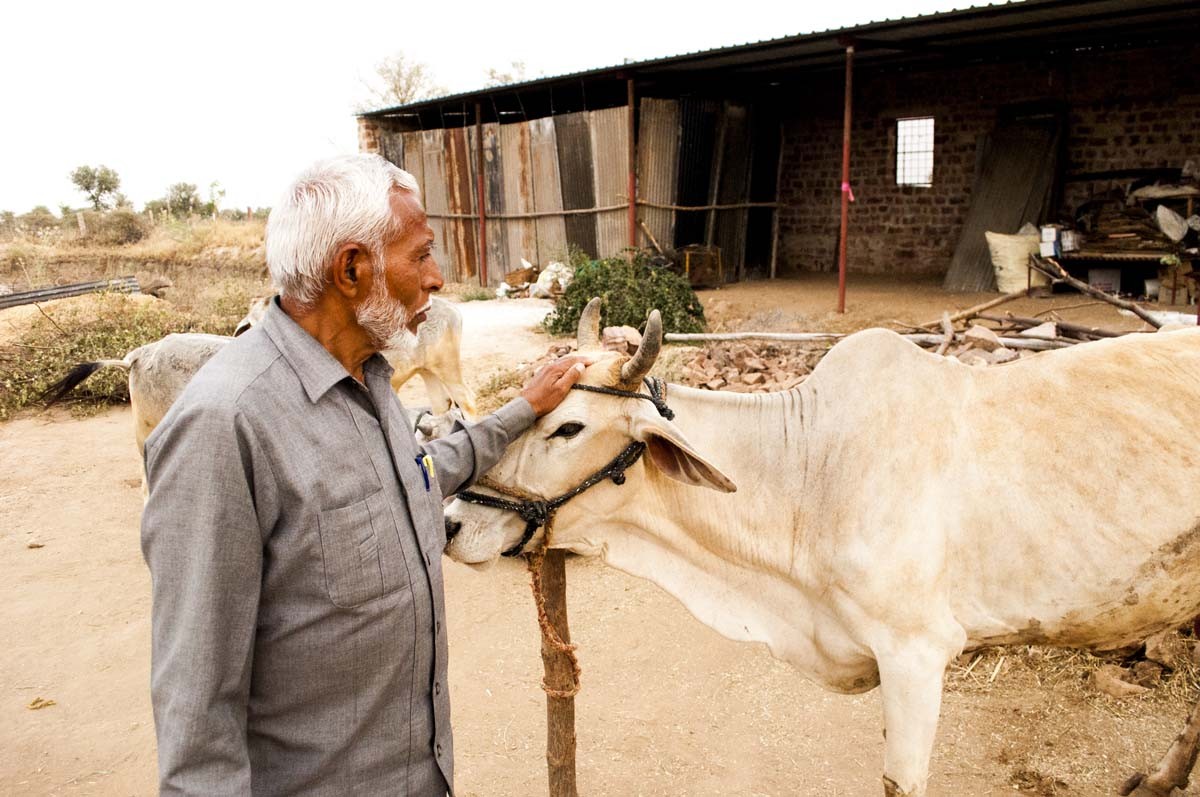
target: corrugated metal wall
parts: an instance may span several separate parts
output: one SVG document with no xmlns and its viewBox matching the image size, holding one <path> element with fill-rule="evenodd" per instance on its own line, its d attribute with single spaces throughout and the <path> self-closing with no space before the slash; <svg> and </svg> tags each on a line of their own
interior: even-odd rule
<svg viewBox="0 0 1200 797">
<path fill-rule="evenodd" d="M 481 125 L 483 136 L 484 190 L 486 196 L 487 226 L 487 255 L 489 284 L 497 284 L 511 267 L 506 237 L 506 222 L 498 218 L 507 212 L 504 187 L 506 176 L 500 148 L 500 125 L 493 123 Z M 474 128 L 468 128 L 473 154 L 475 145 Z M 471 166 L 475 167 L 476 157 L 472 155 Z"/>
<path fill-rule="evenodd" d="M 389 159 L 398 166 L 412 174 L 416 180 L 421 192 L 424 203 L 425 188 L 423 147 L 421 134 L 417 132 L 407 132 L 402 134 L 402 160 Z"/>
<path fill-rule="evenodd" d="M 597 207 L 592 162 L 591 136 L 587 111 L 557 116 L 555 120 L 556 144 L 560 173 L 563 208 L 569 210 Z M 564 222 L 568 245 L 594 255 L 597 251 L 596 224 L 594 214 L 576 214 L 566 216 Z"/>
<path fill-rule="evenodd" d="M 446 182 L 448 197 L 448 212 L 456 216 L 470 215 L 475 212 L 475 181 L 472 167 L 473 153 L 469 150 L 467 133 L 465 127 L 443 130 L 446 165 Z M 476 224 L 472 219 L 455 218 L 446 221 L 447 243 L 444 256 L 446 261 L 453 263 L 454 281 L 464 282 L 476 279 L 478 266 Z"/>
<path fill-rule="evenodd" d="M 691 207 L 702 206 L 708 203 L 710 184 L 714 169 L 714 151 L 720 119 L 720 104 L 711 100 L 685 98 L 680 101 L 681 136 L 677 188 L 678 205 Z M 706 211 L 678 211 L 674 244 L 678 249 L 688 245 L 705 243 Z"/>
<path fill-rule="evenodd" d="M 724 108 L 725 124 L 724 147 L 717 196 L 717 204 L 734 204 L 747 202 L 749 198 L 749 186 L 751 155 L 748 112 L 746 108 L 727 104 Z M 714 242 L 721 250 L 726 279 L 730 281 L 739 278 L 744 268 L 748 215 L 748 209 L 728 209 L 716 211 Z"/>
<path fill-rule="evenodd" d="M 673 100 L 643 98 L 640 105 L 640 117 L 637 147 L 637 188 L 639 198 L 661 204 L 676 204 L 680 142 L 680 126 L 679 103 Z M 660 245 L 669 249 L 673 244 L 675 232 L 675 211 L 645 207 L 639 209 L 639 215 Z"/>
<path fill-rule="evenodd" d="M 628 204 L 628 111 L 625 106 L 589 112 L 588 121 L 592 154 L 591 162 L 595 189 L 595 207 Z M 628 224 L 626 207 L 615 210 L 606 211 L 593 215 L 596 227 L 596 256 L 603 258 L 618 255 L 628 244 Z"/>
<path fill-rule="evenodd" d="M 378 130 L 379 155 L 402 168 L 405 161 L 405 142 L 403 133 L 383 127 Z"/>
<path fill-rule="evenodd" d="M 554 117 L 546 117 L 529 122 L 533 201 L 535 212 L 542 213 L 563 210 L 563 204 Z M 560 216 L 537 217 L 535 225 L 539 266 L 543 267 L 555 259 L 565 260 L 567 255 L 567 238 L 564 218 Z"/>
<path fill-rule="evenodd" d="M 527 214 L 535 212 L 530 129 L 527 123 L 500 125 L 500 151 L 504 172 L 503 199 L 506 212 L 512 214 Z M 511 219 L 503 222 L 505 246 L 509 270 L 521 268 L 521 257 L 536 265 L 541 262 L 534 219 Z"/>
<path fill-rule="evenodd" d="M 448 229 L 450 222 L 439 217 L 450 212 L 447 188 L 445 138 L 442 129 L 419 132 L 423 165 L 424 204 L 435 238 L 438 251 L 438 262 L 447 280 L 460 281 L 458 265 Z"/>
<path fill-rule="evenodd" d="M 497 285 L 507 272 L 521 267 L 521 258 L 541 267 L 567 256 L 568 244 L 596 257 L 616 256 L 627 246 L 628 110 L 623 106 L 536 119 L 529 122 L 482 125 L 483 182 L 487 215 L 488 284 Z M 708 99 L 641 99 L 637 159 L 639 200 L 665 205 L 705 206 L 714 198 L 719 205 L 749 202 L 755 147 L 749 109 Z M 416 176 L 439 248 L 439 261 L 447 281 L 478 282 L 479 272 L 477 145 L 475 126 L 413 132 L 380 132 L 380 153 Z M 727 281 L 743 275 L 750 213 L 747 209 L 680 211 L 642 206 L 638 214 L 664 249 L 709 242 L 720 247 Z M 612 211 L 521 218 L 528 215 L 614 206 Z"/>
</svg>

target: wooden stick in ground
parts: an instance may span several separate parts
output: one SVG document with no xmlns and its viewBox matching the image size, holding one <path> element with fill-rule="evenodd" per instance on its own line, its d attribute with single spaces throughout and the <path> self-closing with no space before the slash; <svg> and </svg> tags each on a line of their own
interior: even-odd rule
<svg viewBox="0 0 1200 797">
<path fill-rule="evenodd" d="M 661 256 L 666 256 L 664 251 L 647 225 L 644 220 L 638 219 L 638 225 L 650 242 L 657 253 Z"/>
<path fill-rule="evenodd" d="M 1013 300 L 1026 296 L 1028 292 L 1024 288 L 966 309 L 950 316 L 951 323 L 969 319 L 984 311 Z M 940 327 L 941 319 L 918 325 L 922 328 L 930 329 Z"/>
<path fill-rule="evenodd" d="M 577 797 L 575 713 L 574 696 L 578 689 L 578 666 L 571 651 L 566 597 L 565 552 L 551 549 L 538 556 L 540 563 L 530 562 L 535 579 L 535 599 L 539 580 L 544 606 L 538 608 L 553 631 L 553 635 L 543 626 L 541 653 L 544 667 L 547 711 L 547 756 L 549 797 Z"/>
<path fill-rule="evenodd" d="M 1058 262 L 1051 258 L 1042 259 L 1034 257 L 1032 261 L 1034 268 L 1054 280 L 1065 283 L 1088 295 L 1098 298 L 1120 308 L 1129 310 L 1156 329 L 1161 328 L 1162 323 L 1156 320 L 1145 310 L 1135 303 L 1124 300 L 1094 288 L 1086 283 L 1069 275 Z"/>
<path fill-rule="evenodd" d="M 954 326 L 950 319 L 949 312 L 944 312 L 941 323 L 944 336 L 943 340 L 936 351 L 937 356 L 944 356 L 946 352 L 954 341 L 955 333 Z"/>
</svg>

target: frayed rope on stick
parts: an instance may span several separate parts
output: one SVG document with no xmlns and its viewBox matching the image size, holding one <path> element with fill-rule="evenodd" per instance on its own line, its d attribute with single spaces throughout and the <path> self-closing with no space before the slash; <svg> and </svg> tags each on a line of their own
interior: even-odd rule
<svg viewBox="0 0 1200 797">
<path fill-rule="evenodd" d="M 531 578 L 531 588 L 537 612 L 537 618 L 542 637 L 543 644 L 567 657 L 571 665 L 572 673 L 572 686 L 564 690 L 554 689 L 543 679 L 542 688 L 549 698 L 570 699 L 577 695 L 581 688 L 581 669 L 575 652 L 577 646 L 563 641 L 549 620 L 546 610 L 544 593 L 542 585 L 541 572 L 545 548 L 540 546 L 537 550 L 525 553 L 526 562 Z"/>
</svg>

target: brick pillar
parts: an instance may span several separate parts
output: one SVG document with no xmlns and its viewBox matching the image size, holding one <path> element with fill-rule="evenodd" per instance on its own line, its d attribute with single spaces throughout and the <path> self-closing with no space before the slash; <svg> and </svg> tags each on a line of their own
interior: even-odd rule
<svg viewBox="0 0 1200 797">
<path fill-rule="evenodd" d="M 358 120 L 358 143 L 360 152 L 377 154 L 380 152 L 379 139 L 379 131 L 380 127 L 377 120 L 359 115 Z"/>
</svg>

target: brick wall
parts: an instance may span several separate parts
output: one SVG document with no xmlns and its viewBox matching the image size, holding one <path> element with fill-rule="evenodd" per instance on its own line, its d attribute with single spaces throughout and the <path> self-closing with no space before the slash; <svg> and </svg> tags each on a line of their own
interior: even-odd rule
<svg viewBox="0 0 1200 797">
<path fill-rule="evenodd" d="M 376 119 L 359 116 L 358 119 L 358 147 L 360 152 L 367 153 L 374 153 L 378 154 L 380 150 L 379 136 L 380 128 L 379 123 Z"/>
<path fill-rule="evenodd" d="M 856 73 L 851 175 L 856 201 L 851 207 L 848 267 L 851 271 L 933 275 L 946 272 L 967 211 L 980 138 L 992 129 L 1000 106 L 1056 98 L 1068 107 L 1065 174 L 1140 167 L 1181 167 L 1186 159 L 1200 160 L 1200 80 L 1196 70 L 1179 67 L 1200 62 L 1200 45 L 1125 51 L 1091 51 L 1039 62 L 976 65 L 943 70 L 881 73 L 864 69 Z M 785 126 L 785 150 L 780 199 L 789 206 L 781 213 L 780 272 L 835 269 L 840 196 L 842 78 L 838 73 L 795 88 L 797 101 Z M 895 185 L 895 119 L 910 116 L 935 116 L 934 178 L 930 189 Z M 1071 209 L 1092 192 L 1108 188 L 1109 183 L 1071 183 L 1065 186 L 1061 211 Z"/>
</svg>

